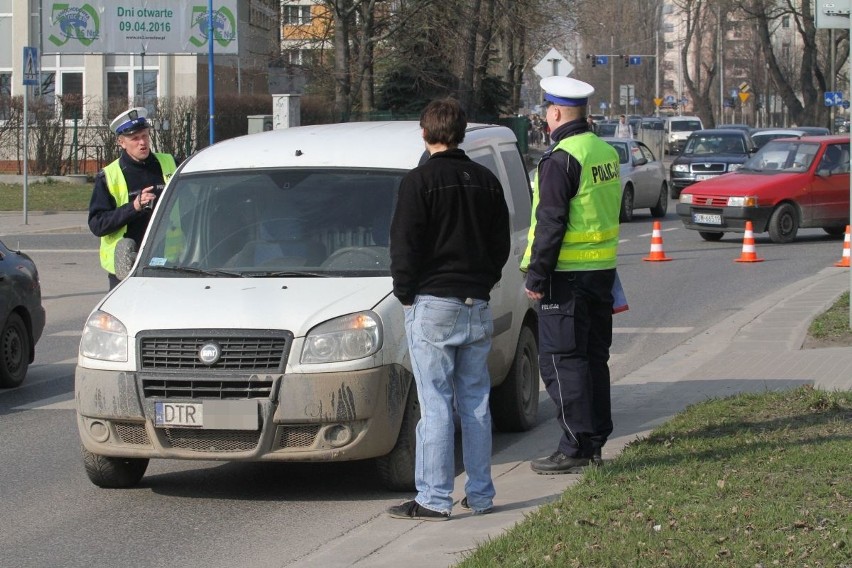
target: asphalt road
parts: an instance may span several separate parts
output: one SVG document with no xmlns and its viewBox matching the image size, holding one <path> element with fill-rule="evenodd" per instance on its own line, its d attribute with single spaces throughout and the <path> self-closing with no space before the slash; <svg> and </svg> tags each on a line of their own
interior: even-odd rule
<svg viewBox="0 0 852 568">
<path fill-rule="evenodd" d="M 0 515 L 4 528 L 0 549 L 0 566 L 31 567 L 58 566 L 284 566 L 358 526 L 399 501 L 402 495 L 384 490 L 374 476 L 372 463 L 324 464 L 258 464 L 153 460 L 140 486 L 129 490 L 103 490 L 90 484 L 82 468 L 73 409 L 73 376 L 80 330 L 92 306 L 106 289 L 106 279 L 97 262 L 97 241 L 89 235 L 5 235 L 3 241 L 31 253 L 41 272 L 48 323 L 28 378 L 20 388 L 0 392 Z M 700 342 L 703 331 L 738 309 L 838 261 L 842 252 L 842 238 L 830 238 L 820 230 L 803 230 L 797 243 L 773 245 L 765 235 L 756 235 L 756 250 L 766 262 L 751 264 L 734 263 L 742 248 L 741 236 L 731 235 L 717 243 L 705 243 L 695 232 L 684 230 L 671 210 L 662 223 L 664 250 L 672 262 L 647 262 L 652 221 L 648 212 L 637 212 L 633 222 L 622 226 L 619 267 L 631 310 L 616 316 L 612 366 L 615 381 L 686 341 Z M 517 442 L 530 434 L 495 434 L 496 449 Z M 542 404 L 538 423 L 551 419 L 552 407 Z"/>
</svg>

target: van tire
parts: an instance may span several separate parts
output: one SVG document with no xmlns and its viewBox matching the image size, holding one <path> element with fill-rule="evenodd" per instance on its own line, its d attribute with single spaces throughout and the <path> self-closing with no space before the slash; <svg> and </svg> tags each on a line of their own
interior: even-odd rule
<svg viewBox="0 0 852 568">
<path fill-rule="evenodd" d="M 129 488 L 137 485 L 144 475 L 150 460 L 146 458 L 131 458 L 102 456 L 91 452 L 81 446 L 85 470 L 91 482 L 95 485 L 102 488 Z"/>
<path fill-rule="evenodd" d="M 3 324 L 0 333 L 0 388 L 10 388 L 19 386 L 26 377 L 32 349 L 29 332 L 22 318 L 17 313 L 11 312 Z"/>
<path fill-rule="evenodd" d="M 392 491 L 415 491 L 414 471 L 415 467 L 416 439 L 416 427 L 420 417 L 420 406 L 416 386 L 412 379 L 397 440 L 391 452 L 376 459 L 376 464 L 378 476 L 383 486 Z"/>
<path fill-rule="evenodd" d="M 530 429 L 536 425 L 539 396 L 539 375 L 538 348 L 534 332 L 525 324 L 521 329 L 512 365 L 504 381 L 491 391 L 490 404 L 492 420 L 499 431 L 506 432 L 522 432 Z"/>
</svg>

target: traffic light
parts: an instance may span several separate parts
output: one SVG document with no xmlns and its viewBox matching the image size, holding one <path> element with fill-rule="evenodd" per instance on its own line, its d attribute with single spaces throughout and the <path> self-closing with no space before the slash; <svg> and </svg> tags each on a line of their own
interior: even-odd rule
<svg viewBox="0 0 852 568">
<path fill-rule="evenodd" d="M 625 67 L 629 67 L 630 65 L 630 57 L 627 55 L 622 55 L 621 57 L 623 58 Z"/>
<path fill-rule="evenodd" d="M 596 67 L 597 61 L 597 56 L 594 54 L 586 54 L 586 59 L 591 59 L 591 63 L 592 67 Z"/>
</svg>

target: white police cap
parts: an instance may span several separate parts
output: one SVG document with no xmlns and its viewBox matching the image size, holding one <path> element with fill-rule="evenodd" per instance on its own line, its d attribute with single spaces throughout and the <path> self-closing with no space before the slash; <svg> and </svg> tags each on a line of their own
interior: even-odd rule
<svg viewBox="0 0 852 568">
<path fill-rule="evenodd" d="M 149 124 L 147 120 L 147 109 L 144 107 L 134 107 L 122 113 L 112 120 L 110 124 L 110 128 L 116 135 L 127 135 L 144 128 L 148 128 Z"/>
<path fill-rule="evenodd" d="M 543 98 L 549 102 L 564 106 L 583 106 L 587 105 L 588 97 L 594 93 L 595 89 L 589 84 L 569 77 L 559 76 L 552 76 L 540 80 L 540 86 L 545 93 Z"/>
</svg>

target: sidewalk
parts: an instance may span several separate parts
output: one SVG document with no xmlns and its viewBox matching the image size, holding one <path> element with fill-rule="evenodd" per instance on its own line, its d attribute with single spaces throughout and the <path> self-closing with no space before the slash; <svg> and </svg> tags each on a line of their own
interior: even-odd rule
<svg viewBox="0 0 852 568">
<path fill-rule="evenodd" d="M 751 305 L 612 385 L 614 433 L 604 450 L 604 460 L 613 459 L 626 444 L 647 433 L 693 403 L 743 392 L 786 389 L 806 383 L 827 390 L 852 390 L 852 347 L 800 350 L 811 319 L 826 310 L 850 284 L 849 269 L 828 268 Z M 541 476 L 531 472 L 528 461 L 549 453 L 560 432 L 551 419 L 514 444 L 494 454 L 492 470 L 497 491 L 494 513 L 475 517 L 456 506 L 448 522 L 416 522 L 393 519 L 384 514 L 333 540 L 329 545 L 306 556 L 270 566 L 381 567 L 431 568 L 452 566 L 482 542 L 500 535 L 542 504 L 552 501 L 580 477 L 573 475 Z M 552 403 L 542 391 L 539 412 L 552 415 Z M 455 480 L 457 499 L 464 482 L 463 474 Z"/>
<path fill-rule="evenodd" d="M 612 460 L 626 444 L 643 435 L 693 403 L 740 393 L 787 389 L 805 383 L 827 390 L 852 390 L 852 347 L 800 350 L 811 320 L 831 306 L 839 295 L 850 288 L 850 270 L 831 267 L 787 287 L 748 306 L 697 336 L 613 384 L 612 397 L 615 432 L 604 450 L 604 460 Z M 480 543 L 501 534 L 543 504 L 554 500 L 580 476 L 573 475 L 541 476 L 531 472 L 528 461 L 550 453 L 560 434 L 554 420 L 547 420 L 530 433 L 513 435 L 515 442 L 494 454 L 492 470 L 497 491 L 494 513 L 475 517 L 456 506 L 449 522 L 416 522 L 394 519 L 381 512 L 366 523 L 333 538 L 326 546 L 300 558 L 284 560 L 279 556 L 269 558 L 261 565 L 279 568 L 294 566 L 381 568 L 385 567 L 428 568 L 453 566 Z M 86 212 L 31 213 L 25 226 L 21 212 L 0 212 L 0 238 L 7 234 L 88 232 Z M 553 405 L 542 389 L 539 412 L 552 417 Z M 456 499 L 460 499 L 463 475 L 456 479 Z M 413 494 L 400 494 L 401 501 Z"/>
</svg>

